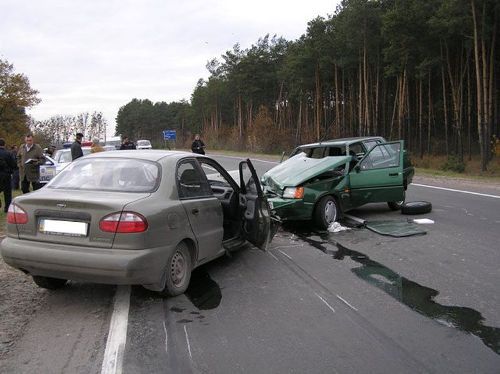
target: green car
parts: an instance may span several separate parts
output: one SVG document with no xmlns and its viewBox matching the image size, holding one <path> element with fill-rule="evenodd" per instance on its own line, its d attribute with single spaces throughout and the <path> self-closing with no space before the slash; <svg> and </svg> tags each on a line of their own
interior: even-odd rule
<svg viewBox="0 0 500 374">
<path fill-rule="evenodd" d="M 372 202 L 387 202 L 391 210 L 398 210 L 404 202 L 406 190 L 414 175 L 414 170 L 403 146 L 403 141 L 387 142 L 383 137 L 360 137 L 356 138 L 346 138 L 299 146 L 292 153 L 289 159 L 273 168 L 262 176 L 261 181 L 272 209 L 282 220 L 313 220 L 319 229 L 325 229 L 333 222 L 339 219 L 344 212 Z"/>
</svg>

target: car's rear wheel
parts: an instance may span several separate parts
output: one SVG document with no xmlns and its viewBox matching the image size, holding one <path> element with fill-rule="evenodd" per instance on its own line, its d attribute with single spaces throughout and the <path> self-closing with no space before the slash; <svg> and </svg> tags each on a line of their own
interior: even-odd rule
<svg viewBox="0 0 500 374">
<path fill-rule="evenodd" d="M 183 242 L 178 244 L 176 248 L 168 260 L 166 270 L 166 279 L 165 286 L 161 293 L 166 296 L 176 296 L 185 292 L 189 285 L 192 270 L 191 257 L 187 245 Z"/>
<path fill-rule="evenodd" d="M 405 193 L 407 192 L 404 192 L 403 199 L 404 200 L 398 201 L 387 202 L 388 205 L 391 210 L 395 211 L 400 210 L 402 206 L 405 202 Z"/>
<path fill-rule="evenodd" d="M 34 283 L 38 286 L 46 289 L 53 290 L 61 288 L 66 285 L 67 281 L 68 280 L 55 278 L 40 276 L 32 276 Z"/>
<path fill-rule="evenodd" d="M 327 229 L 331 223 L 336 221 L 339 217 L 339 211 L 337 203 L 333 196 L 328 195 L 320 199 L 315 208 L 314 215 L 314 220 L 317 227 L 321 229 Z"/>
</svg>

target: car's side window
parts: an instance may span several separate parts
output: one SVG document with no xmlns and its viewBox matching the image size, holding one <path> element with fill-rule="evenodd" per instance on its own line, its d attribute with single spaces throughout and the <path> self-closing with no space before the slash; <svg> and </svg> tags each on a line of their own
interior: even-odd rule
<svg viewBox="0 0 500 374">
<path fill-rule="evenodd" d="M 393 167 L 398 167 L 400 158 L 400 143 L 393 143 L 389 144 L 380 144 L 374 147 L 370 152 L 361 162 L 360 166 L 362 170 L 375 169 Z"/>
<path fill-rule="evenodd" d="M 349 147 L 349 154 L 352 156 L 354 156 L 365 153 L 364 152 L 364 150 L 361 144 L 362 143 L 354 143 L 356 144 L 351 144 Z"/>
<path fill-rule="evenodd" d="M 325 149 L 324 147 L 317 147 L 313 149 L 309 157 L 312 158 L 319 159 L 324 157 L 324 153 Z"/>
<path fill-rule="evenodd" d="M 179 194 L 179 198 L 192 198 L 209 197 L 213 196 L 210 186 L 204 174 L 198 168 L 194 159 L 180 163 L 178 166 L 176 176 Z"/>
<path fill-rule="evenodd" d="M 368 140 L 364 142 L 365 148 L 366 146 L 366 151 L 370 151 L 376 144 L 377 146 L 377 141 L 373 140 Z"/>
</svg>

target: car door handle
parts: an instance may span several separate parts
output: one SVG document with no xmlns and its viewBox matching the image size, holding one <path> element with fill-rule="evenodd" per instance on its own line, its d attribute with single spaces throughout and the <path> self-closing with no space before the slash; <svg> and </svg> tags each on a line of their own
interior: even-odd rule
<svg viewBox="0 0 500 374">
<path fill-rule="evenodd" d="M 199 209 L 195 208 L 193 209 L 192 210 L 192 214 L 197 215 L 199 214 Z"/>
<path fill-rule="evenodd" d="M 400 174 L 398 173 L 389 173 L 389 176 L 397 176 Z"/>
</svg>

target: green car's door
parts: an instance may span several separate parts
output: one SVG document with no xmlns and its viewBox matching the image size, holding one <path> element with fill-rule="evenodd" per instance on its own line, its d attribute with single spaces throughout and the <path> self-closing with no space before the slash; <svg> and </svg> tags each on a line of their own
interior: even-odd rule
<svg viewBox="0 0 500 374">
<path fill-rule="evenodd" d="M 360 206 L 366 203 L 375 202 L 399 201 L 404 200 L 403 169 L 403 141 L 398 141 L 379 144 L 372 148 L 349 173 L 349 179 L 351 194 L 351 199 L 352 207 Z"/>
</svg>

